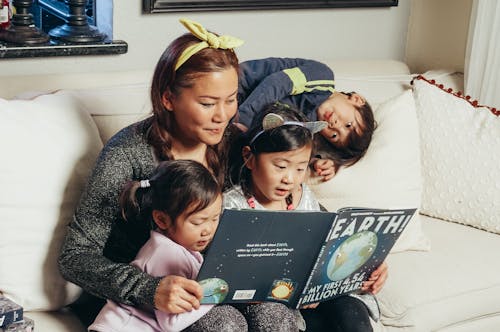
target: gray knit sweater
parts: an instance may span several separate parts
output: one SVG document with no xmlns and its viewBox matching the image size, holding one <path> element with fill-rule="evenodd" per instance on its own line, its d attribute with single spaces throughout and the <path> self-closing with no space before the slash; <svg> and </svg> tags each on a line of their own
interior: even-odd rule
<svg viewBox="0 0 500 332">
<path fill-rule="evenodd" d="M 80 286 L 89 293 L 99 297 L 130 305 L 153 305 L 154 295 L 160 279 L 152 277 L 127 263 L 133 260 L 141 246 L 145 243 L 149 236 L 148 225 L 125 221 L 120 217 L 119 195 L 124 184 L 131 179 L 136 180 L 149 178 L 157 163 L 152 152 L 152 147 L 146 142 L 147 121 L 142 121 L 125 128 L 112 137 L 104 147 L 89 178 L 87 186 L 82 196 L 72 221 L 68 227 L 68 233 L 59 258 L 59 268 L 64 278 Z"/>
</svg>

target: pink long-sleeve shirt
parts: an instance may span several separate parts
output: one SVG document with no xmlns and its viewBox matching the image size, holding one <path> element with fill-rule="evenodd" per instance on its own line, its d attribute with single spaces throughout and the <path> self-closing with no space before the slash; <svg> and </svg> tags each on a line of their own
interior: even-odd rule
<svg viewBox="0 0 500 332">
<path fill-rule="evenodd" d="M 157 310 L 150 312 L 126 305 L 116 303 L 108 300 L 93 323 L 88 329 L 93 331 L 106 332 L 169 332 L 180 331 L 194 323 L 210 310 L 214 305 L 201 305 L 199 309 L 179 314 L 170 314 Z M 135 259 L 131 264 L 153 276 L 179 275 L 192 280 L 196 278 L 203 261 L 202 255 L 198 252 L 188 250 L 156 231 L 152 231 L 149 239 L 141 249 Z"/>
</svg>

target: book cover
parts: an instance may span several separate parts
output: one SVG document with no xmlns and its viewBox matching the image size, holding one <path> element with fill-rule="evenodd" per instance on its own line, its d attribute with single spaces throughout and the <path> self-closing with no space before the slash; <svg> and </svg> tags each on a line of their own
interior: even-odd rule
<svg viewBox="0 0 500 332">
<path fill-rule="evenodd" d="M 25 316 L 23 320 L 9 324 L 8 326 L 0 328 L 0 332 L 33 332 L 34 330 L 34 320 L 31 319 Z"/>
<path fill-rule="evenodd" d="M 384 260 L 417 209 L 388 210 L 362 209 L 346 209 L 339 212 L 333 223 L 332 227 L 321 250 L 316 263 L 304 288 L 299 305 L 321 302 L 348 293 L 358 291 L 371 274 Z"/>
<path fill-rule="evenodd" d="M 0 327 L 4 327 L 8 325 L 23 320 L 23 308 L 18 304 L 6 297 L 0 294 Z"/>
<path fill-rule="evenodd" d="M 363 280 L 368 278 L 371 271 L 383 261 L 397 238 L 413 215 L 416 209 L 396 210 L 356 209 L 345 209 L 340 212 L 237 210 L 225 209 L 222 215 L 214 238 L 206 253 L 204 261 L 197 278 L 204 291 L 203 303 L 245 303 L 267 301 L 277 301 L 294 308 L 304 304 L 322 301 L 359 289 Z M 362 256 L 348 257 L 354 253 Z"/>
</svg>

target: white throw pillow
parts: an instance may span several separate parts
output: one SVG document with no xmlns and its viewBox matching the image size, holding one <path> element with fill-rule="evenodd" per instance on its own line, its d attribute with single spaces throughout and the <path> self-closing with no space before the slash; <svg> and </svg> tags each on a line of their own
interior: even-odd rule
<svg viewBox="0 0 500 332">
<path fill-rule="evenodd" d="M 54 91 L 54 95 L 65 96 L 69 96 L 76 99 L 80 108 L 88 112 L 92 117 L 100 133 L 101 139 L 104 143 L 111 137 L 121 129 L 132 123 L 142 120 L 151 114 L 152 107 L 149 96 L 150 89 L 149 84 L 141 83 L 136 84 L 125 84 L 95 88 L 77 89 L 63 89 Z M 30 91 L 16 95 L 15 99 L 30 99 L 45 94 L 42 92 Z"/>
<path fill-rule="evenodd" d="M 3 156 L 0 165 L 0 268 L 0 291 L 24 307 L 25 310 L 55 310 L 75 300 L 80 292 L 79 288 L 63 279 L 58 271 L 57 260 L 62 242 L 66 233 L 66 226 L 70 221 L 88 175 L 102 146 L 97 130 L 89 114 L 79 109 L 79 103 L 69 96 L 61 96 L 51 94 L 40 96 L 32 100 L 10 100 L 0 99 L 0 150 Z"/>
<path fill-rule="evenodd" d="M 373 135 L 372 142 L 364 157 L 355 164 L 349 167 L 340 169 L 332 180 L 320 183 L 318 178 L 311 179 L 311 186 L 321 204 L 331 212 L 347 206 L 381 208 L 418 208 L 420 204 L 421 187 L 419 154 L 418 131 L 414 100 L 410 89 L 382 104 L 373 112 L 378 125 Z M 430 249 L 430 241 L 422 231 L 420 219 L 417 213 L 413 218 L 394 246 L 392 252 L 396 252 L 408 250 L 420 250 L 425 251 Z"/>
<path fill-rule="evenodd" d="M 469 100 L 441 85 L 437 87 L 434 81 L 428 81 L 422 75 L 414 80 L 414 93 L 420 127 L 423 187 L 421 212 L 426 215 L 476 227 L 481 229 L 500 234 L 500 146 L 500 112 L 484 106 L 478 106 L 476 101 Z"/>
</svg>

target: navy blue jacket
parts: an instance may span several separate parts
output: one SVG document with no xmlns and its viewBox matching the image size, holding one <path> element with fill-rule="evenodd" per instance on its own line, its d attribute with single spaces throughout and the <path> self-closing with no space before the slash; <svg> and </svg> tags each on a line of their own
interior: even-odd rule
<svg viewBox="0 0 500 332">
<path fill-rule="evenodd" d="M 323 63 L 308 59 L 278 58 L 267 58 L 247 61 L 240 64 L 241 71 L 238 94 L 239 112 L 238 122 L 250 127 L 253 117 L 268 104 L 279 101 L 293 106 L 306 115 L 309 120 L 313 121 L 317 120 L 316 109 L 334 92 L 334 75 L 331 69 Z"/>
</svg>

